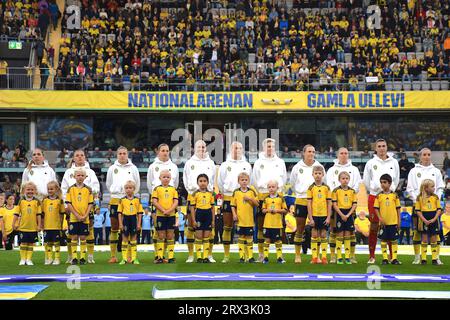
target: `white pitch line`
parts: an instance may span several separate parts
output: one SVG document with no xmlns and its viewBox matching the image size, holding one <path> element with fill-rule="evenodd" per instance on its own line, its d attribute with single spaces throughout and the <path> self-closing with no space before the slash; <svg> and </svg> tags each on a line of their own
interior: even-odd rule
<svg viewBox="0 0 450 320">
<path fill-rule="evenodd" d="M 450 291 L 418 291 L 396 290 L 320 290 L 280 289 L 269 290 L 247 289 L 189 289 L 159 290 L 154 286 L 152 293 L 153 298 L 158 299 L 191 298 L 202 298 L 249 297 L 297 297 L 310 298 L 314 297 L 325 298 L 349 298 L 353 297 L 362 298 L 382 298 L 405 299 L 450 299 Z"/>
</svg>

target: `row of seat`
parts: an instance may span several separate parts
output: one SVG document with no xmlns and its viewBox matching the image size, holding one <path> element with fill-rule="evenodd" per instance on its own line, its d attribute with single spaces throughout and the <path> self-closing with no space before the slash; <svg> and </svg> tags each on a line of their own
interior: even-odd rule
<svg viewBox="0 0 450 320">
<path fill-rule="evenodd" d="M 403 90 L 407 91 L 414 90 L 449 90 L 449 80 L 434 80 L 430 81 L 414 81 L 410 82 L 406 81 L 405 82 L 399 81 L 385 81 L 385 87 L 387 91 L 398 91 Z"/>
</svg>

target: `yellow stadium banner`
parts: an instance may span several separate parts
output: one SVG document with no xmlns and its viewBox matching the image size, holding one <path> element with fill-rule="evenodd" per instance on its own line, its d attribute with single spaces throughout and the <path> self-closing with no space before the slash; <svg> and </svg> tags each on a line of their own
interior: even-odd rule
<svg viewBox="0 0 450 320">
<path fill-rule="evenodd" d="M 0 94 L 0 110 L 11 109 L 40 110 L 52 110 L 121 111 L 125 110 L 134 111 L 195 111 L 199 110 L 212 111 L 343 111 L 365 111 L 370 112 L 396 110 L 411 110 L 450 109 L 450 91 L 418 91 L 398 92 L 384 91 L 358 92 L 151 92 L 95 91 L 59 91 L 3 90 Z"/>
</svg>

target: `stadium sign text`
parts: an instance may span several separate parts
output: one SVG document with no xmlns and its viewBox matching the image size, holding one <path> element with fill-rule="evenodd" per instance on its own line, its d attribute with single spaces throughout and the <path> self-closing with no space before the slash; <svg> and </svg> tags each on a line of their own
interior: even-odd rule
<svg viewBox="0 0 450 320">
<path fill-rule="evenodd" d="M 308 93 L 308 108 L 405 108 L 405 93 L 347 93 L 348 94 L 340 93 Z"/>
</svg>

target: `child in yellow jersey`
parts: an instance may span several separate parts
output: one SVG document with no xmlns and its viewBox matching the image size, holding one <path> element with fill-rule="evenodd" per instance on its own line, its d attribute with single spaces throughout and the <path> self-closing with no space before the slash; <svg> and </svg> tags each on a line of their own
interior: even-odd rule
<svg viewBox="0 0 450 320">
<path fill-rule="evenodd" d="M 197 263 L 210 263 L 208 257 L 210 254 L 210 242 L 209 240 L 211 231 L 214 227 L 215 220 L 214 217 L 214 205 L 215 199 L 213 193 L 208 191 L 209 177 L 205 174 L 200 174 L 197 178 L 197 183 L 200 189 L 193 193 L 190 204 L 191 215 L 192 219 L 195 223 L 195 246 L 197 258 Z"/>
<path fill-rule="evenodd" d="M 139 260 L 137 258 L 137 233 L 140 232 L 142 215 L 144 211 L 139 199 L 134 196 L 136 185 L 134 181 L 127 181 L 124 186 L 124 190 L 127 196 L 121 199 L 118 207 L 119 229 L 122 233 L 122 261 L 118 264 L 123 265 L 127 263 L 140 264 Z M 131 257 L 128 261 L 128 244 L 131 248 Z"/>
<path fill-rule="evenodd" d="M 327 264 L 327 248 L 328 246 L 326 233 L 331 220 L 331 192 L 329 187 L 323 183 L 324 169 L 322 166 L 314 166 L 313 169 L 312 174 L 314 178 L 314 183 L 309 188 L 307 192 L 307 201 L 308 217 L 312 228 L 311 235 L 311 245 L 312 257 L 311 264 L 319 264 L 318 255 L 318 243 L 320 242 L 321 251 L 322 255 L 321 260 L 321 264 Z"/>
<path fill-rule="evenodd" d="M 42 210 L 44 221 L 44 243 L 46 256 L 45 257 L 45 265 L 60 265 L 60 237 L 65 211 L 64 203 L 61 197 L 61 190 L 57 181 L 50 181 L 47 185 L 47 190 L 48 196 L 43 199 L 42 204 Z M 53 260 L 53 245 L 55 249 L 55 257 Z"/>
<path fill-rule="evenodd" d="M 333 190 L 332 195 L 332 203 L 334 211 L 334 216 L 336 237 L 337 259 L 337 264 L 343 264 L 342 254 L 341 249 L 344 242 L 345 256 L 345 264 L 351 264 L 350 255 L 351 238 L 355 231 L 353 215 L 357 206 L 356 191 L 348 186 L 350 179 L 350 174 L 344 170 L 337 176 L 341 185 Z"/>
<path fill-rule="evenodd" d="M 282 236 L 281 234 L 283 226 L 283 217 L 286 212 L 287 214 L 287 206 L 284 197 L 280 194 L 277 193 L 278 187 L 278 182 L 273 180 L 268 182 L 267 187 L 269 194 L 264 200 L 262 208 L 263 212 L 265 215 L 263 228 L 263 232 L 265 240 L 264 247 L 264 258 L 263 263 L 266 264 L 269 262 L 269 249 L 271 241 L 275 243 L 277 259 L 277 263 L 286 263 L 282 256 Z"/>
<path fill-rule="evenodd" d="M 426 255 L 427 257 L 428 237 L 430 241 L 432 253 L 432 265 L 438 265 L 438 250 L 437 237 L 440 233 L 440 228 L 439 217 L 442 213 L 442 210 L 439 198 L 434 192 L 435 186 L 434 181 L 430 179 L 424 179 L 420 187 L 420 193 L 415 204 L 415 211 L 419 217 L 418 226 L 418 231 L 422 234 L 421 251 L 421 264 L 425 265 L 427 262 Z"/>
<path fill-rule="evenodd" d="M 390 187 L 392 183 L 392 177 L 388 174 L 383 174 L 380 178 L 380 182 L 382 190 L 375 198 L 374 207 L 377 216 L 379 217 L 380 227 L 378 238 L 381 239 L 381 246 L 383 257 L 382 265 L 389 264 L 387 249 L 388 242 L 390 242 L 392 246 L 392 259 L 391 264 L 396 265 L 402 264 L 397 260 L 398 242 L 397 244 L 398 232 L 400 225 L 400 202 L 396 193 L 391 191 Z"/>
<path fill-rule="evenodd" d="M 32 258 L 34 245 L 37 240 L 37 233 L 42 230 L 41 226 L 42 218 L 41 204 L 35 197 L 37 193 L 37 186 L 32 182 L 27 182 L 22 187 L 22 198 L 19 202 L 18 206 L 19 208 L 18 213 L 15 213 L 13 223 L 14 228 L 19 231 L 20 245 L 20 260 L 19 265 L 33 265 Z M 17 226 L 17 220 L 19 221 Z"/>
<path fill-rule="evenodd" d="M 178 192 L 174 187 L 169 185 L 171 178 L 171 173 L 167 170 L 162 170 L 160 173 L 160 177 L 161 185 L 155 188 L 152 193 L 152 202 L 156 209 L 155 229 L 158 234 L 158 237 L 156 247 L 158 258 L 155 262 L 159 264 L 164 262 L 164 250 L 165 242 L 167 242 L 168 258 L 168 263 L 175 263 L 174 252 L 174 232 L 176 221 L 176 211 L 178 204 Z"/>
<path fill-rule="evenodd" d="M 14 215 L 19 213 L 19 207 L 15 203 L 15 195 L 11 193 L 8 193 L 5 195 L 6 203 L 4 206 L 0 207 L 0 226 L 2 234 L 2 239 L 5 243 L 5 250 L 13 250 L 14 238 L 16 234 L 14 230 L 13 225 Z"/>
<path fill-rule="evenodd" d="M 86 171 L 82 168 L 77 168 L 74 172 L 76 183 L 69 188 L 66 195 L 66 204 L 70 213 L 69 234 L 71 237 L 71 241 L 72 259 L 71 264 L 74 265 L 78 264 L 78 253 L 77 255 L 78 239 L 80 242 L 80 258 L 79 263 L 82 265 L 86 264 L 86 254 L 87 248 L 86 237 L 89 233 L 89 215 L 92 210 L 94 200 L 92 190 L 83 183 L 86 178 Z"/>
<path fill-rule="evenodd" d="M 231 205 L 234 221 L 237 221 L 238 244 L 240 260 L 240 264 L 247 261 L 250 263 L 255 263 L 255 259 L 253 257 L 253 236 L 255 224 L 254 217 L 254 207 L 259 207 L 258 194 L 254 189 L 248 187 L 250 181 L 250 177 L 247 173 L 243 172 L 238 175 L 238 181 L 240 188 L 236 189 L 233 193 L 231 201 Z"/>
</svg>

